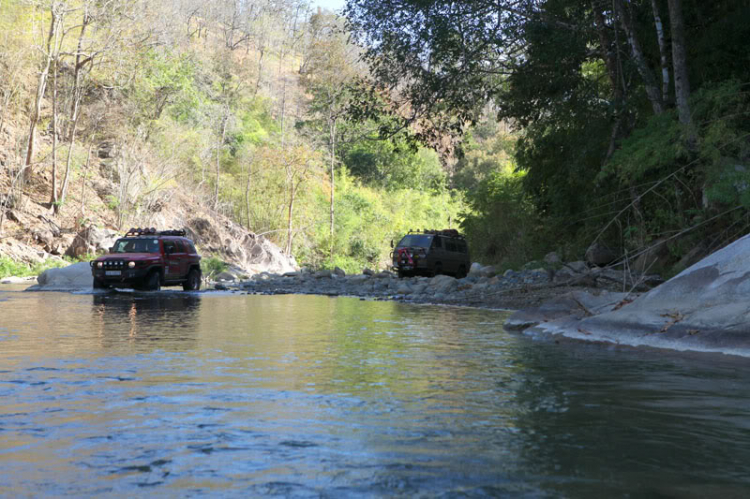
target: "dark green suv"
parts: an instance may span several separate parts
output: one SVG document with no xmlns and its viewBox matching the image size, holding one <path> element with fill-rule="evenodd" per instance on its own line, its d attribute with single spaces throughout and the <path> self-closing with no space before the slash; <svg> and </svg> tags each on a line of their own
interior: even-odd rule
<svg viewBox="0 0 750 499">
<path fill-rule="evenodd" d="M 468 248 L 465 238 L 454 229 L 446 229 L 444 230 L 433 230 L 411 231 L 401 239 L 394 249 L 392 255 L 393 268 L 400 277 L 419 275 L 432 276 L 440 274 L 446 274 L 461 278 L 466 276 L 470 266 L 470 260 Z"/>
</svg>

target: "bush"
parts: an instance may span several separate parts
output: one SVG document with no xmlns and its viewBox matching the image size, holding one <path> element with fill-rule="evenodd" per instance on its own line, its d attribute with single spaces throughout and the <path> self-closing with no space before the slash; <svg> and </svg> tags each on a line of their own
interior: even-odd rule
<svg viewBox="0 0 750 499">
<path fill-rule="evenodd" d="M 227 270 L 228 264 L 216 257 L 210 256 L 212 257 L 203 258 L 201 261 L 201 269 L 203 276 L 209 278 Z"/>
<path fill-rule="evenodd" d="M 541 246 L 537 244 L 540 223 L 533 204 L 523 191 L 523 173 L 510 174 L 496 171 L 479 183 L 477 188 L 469 194 L 468 201 L 472 211 L 464 214 L 464 219 L 461 226 L 466 235 L 473 260 L 499 265 L 508 268 L 517 268 L 529 261 L 540 256 Z"/>
<path fill-rule="evenodd" d="M 67 266 L 70 262 L 50 259 L 44 261 L 33 265 L 17 262 L 7 257 L 0 257 L 0 278 L 10 277 L 11 276 L 24 277 L 37 276 L 49 268 L 58 268 Z"/>
</svg>

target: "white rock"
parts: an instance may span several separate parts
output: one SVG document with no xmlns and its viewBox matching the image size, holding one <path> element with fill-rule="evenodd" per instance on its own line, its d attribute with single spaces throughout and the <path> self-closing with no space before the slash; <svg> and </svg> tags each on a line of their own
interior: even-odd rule
<svg viewBox="0 0 750 499">
<path fill-rule="evenodd" d="M 559 256 L 556 252 L 551 252 L 546 255 L 545 254 L 544 260 L 546 263 L 551 264 L 559 263 L 561 260 Z"/>
<path fill-rule="evenodd" d="M 482 269 L 482 265 L 478 262 L 474 262 L 473 264 L 472 262 L 469 272 L 469 274 L 478 274 L 480 273 Z"/>
<path fill-rule="evenodd" d="M 52 268 L 44 271 L 37 279 L 39 284 L 31 287 L 29 290 L 49 291 L 67 291 L 91 289 L 93 281 L 90 264 L 87 262 L 81 262 L 61 268 Z"/>
<path fill-rule="evenodd" d="M 24 278 L 15 276 L 9 276 L 0 280 L 0 284 L 18 284 L 27 282 L 28 281 Z"/>
</svg>

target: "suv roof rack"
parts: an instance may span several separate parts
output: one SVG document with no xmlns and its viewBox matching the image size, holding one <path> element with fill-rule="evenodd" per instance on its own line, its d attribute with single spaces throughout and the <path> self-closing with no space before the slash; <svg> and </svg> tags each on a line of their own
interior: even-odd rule
<svg viewBox="0 0 750 499">
<path fill-rule="evenodd" d="M 464 236 L 457 231 L 459 230 L 453 229 L 444 229 L 440 230 L 434 229 L 426 229 L 422 230 L 409 230 L 408 234 L 417 233 L 435 235 L 440 235 L 444 236 L 457 238 L 464 239 Z"/>
<path fill-rule="evenodd" d="M 152 227 L 153 228 L 130 228 L 126 233 L 124 237 L 152 236 L 156 235 L 159 236 L 186 236 L 186 231 L 182 229 L 159 231 Z"/>
</svg>

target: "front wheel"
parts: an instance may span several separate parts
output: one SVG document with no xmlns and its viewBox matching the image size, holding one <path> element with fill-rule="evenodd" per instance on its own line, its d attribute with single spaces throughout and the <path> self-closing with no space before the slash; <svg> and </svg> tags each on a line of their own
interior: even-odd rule
<svg viewBox="0 0 750 499">
<path fill-rule="evenodd" d="M 161 283 L 160 282 L 160 275 L 158 271 L 152 271 L 148 276 L 145 282 L 144 289 L 148 291 L 159 291 Z"/>
<path fill-rule="evenodd" d="M 196 269 L 191 269 L 188 275 L 186 280 L 183 284 L 183 291 L 196 291 L 200 289 L 201 283 L 201 277 L 200 272 Z"/>
<path fill-rule="evenodd" d="M 93 283 L 92 285 L 93 289 L 107 289 L 108 287 L 104 282 L 96 278 L 93 278 Z"/>
<path fill-rule="evenodd" d="M 442 263 L 438 263 L 436 264 L 435 265 L 432 273 L 432 277 L 434 277 L 443 273 L 442 267 Z"/>
</svg>

